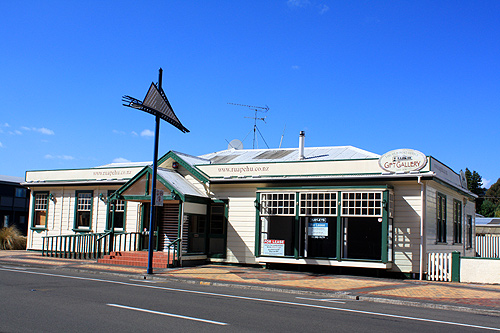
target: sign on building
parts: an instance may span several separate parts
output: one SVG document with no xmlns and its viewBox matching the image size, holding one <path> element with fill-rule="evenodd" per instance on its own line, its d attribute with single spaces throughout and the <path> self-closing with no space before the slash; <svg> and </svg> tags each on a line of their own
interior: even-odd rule
<svg viewBox="0 0 500 333">
<path fill-rule="evenodd" d="M 284 240 L 265 239 L 264 241 L 262 254 L 264 255 L 273 256 L 284 256 L 285 254 L 285 240 Z"/>
<path fill-rule="evenodd" d="M 422 169 L 427 163 L 427 157 L 421 152 L 416 150 L 410 149 L 397 149 L 388 152 L 383 155 L 379 158 L 379 166 L 386 171 L 393 173 L 400 172 L 404 172 L 417 171 Z"/>
</svg>

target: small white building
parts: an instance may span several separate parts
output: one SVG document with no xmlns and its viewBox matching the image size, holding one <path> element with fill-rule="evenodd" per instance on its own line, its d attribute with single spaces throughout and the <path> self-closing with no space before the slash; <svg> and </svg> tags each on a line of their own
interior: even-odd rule
<svg viewBox="0 0 500 333">
<path fill-rule="evenodd" d="M 475 195 L 468 191 L 465 178 L 434 158 L 409 149 L 393 151 L 382 156 L 351 146 L 304 148 L 304 137 L 300 136 L 300 149 L 229 149 L 196 157 L 171 151 L 158 160 L 157 189 L 163 190 L 163 207 L 157 207 L 157 250 L 164 250 L 174 241 L 182 242 L 182 259 L 188 260 L 191 256 L 213 262 L 252 264 L 278 263 L 371 268 L 411 274 L 425 273 L 427 253 L 458 251 L 467 256 L 474 256 L 474 241 Z M 110 165 L 96 168 L 76 170 L 30 171 L 26 172 L 26 184 L 32 192 L 31 225 L 28 234 L 28 250 L 42 250 L 42 236 L 82 233 L 101 233 L 111 230 L 124 233 L 141 232 L 148 229 L 152 171 L 150 165 Z"/>
</svg>

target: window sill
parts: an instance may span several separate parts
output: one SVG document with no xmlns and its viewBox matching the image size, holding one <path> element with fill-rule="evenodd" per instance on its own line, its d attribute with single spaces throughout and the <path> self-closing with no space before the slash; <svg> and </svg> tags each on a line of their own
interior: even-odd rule
<svg viewBox="0 0 500 333">
<path fill-rule="evenodd" d="M 126 230 L 120 229 L 115 229 L 113 232 L 117 234 L 122 234 L 127 233 Z M 105 229 L 104 231 L 105 233 L 113 231 L 110 229 Z"/>
<path fill-rule="evenodd" d="M 89 228 L 74 228 L 72 229 L 74 232 L 89 233 L 93 231 Z"/>
<path fill-rule="evenodd" d="M 45 231 L 49 229 L 46 227 L 30 227 L 30 230 L 37 231 Z"/>
</svg>

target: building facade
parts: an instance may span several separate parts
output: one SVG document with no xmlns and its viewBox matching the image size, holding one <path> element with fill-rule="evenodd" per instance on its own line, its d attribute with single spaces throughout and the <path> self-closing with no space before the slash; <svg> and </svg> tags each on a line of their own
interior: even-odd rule
<svg viewBox="0 0 500 333">
<path fill-rule="evenodd" d="M 158 236 L 157 249 L 161 251 L 174 241 L 182 243 L 182 261 L 195 258 L 213 262 L 249 264 L 270 264 L 275 263 L 370 268 L 413 274 L 425 274 L 427 253 L 460 251 L 463 255 L 473 255 L 474 241 L 475 195 L 469 192 L 464 178 L 436 159 L 411 150 L 400 150 L 381 156 L 352 146 L 305 148 L 302 140 L 300 149 L 276 149 L 226 150 L 200 156 L 194 156 L 172 151 L 159 158 L 156 184 L 163 201 L 156 214 Z M 28 249 L 41 250 L 42 235 L 99 232 L 112 229 L 118 232 L 148 232 L 152 174 L 151 166 L 130 165 L 125 166 L 110 165 L 104 167 L 78 170 L 28 171 L 25 180 L 32 193 Z M 120 172 L 122 177 L 108 176 Z"/>
<path fill-rule="evenodd" d="M 27 220 L 28 222 L 29 191 L 29 190 L 20 184 L 24 181 L 21 177 L 4 176 L 0 175 L 0 228 L 14 226 L 25 236 L 28 228 Z"/>
</svg>

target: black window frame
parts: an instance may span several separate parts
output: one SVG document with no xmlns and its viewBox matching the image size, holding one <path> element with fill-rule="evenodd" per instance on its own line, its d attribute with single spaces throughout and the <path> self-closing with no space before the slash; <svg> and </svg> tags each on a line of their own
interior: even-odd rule
<svg viewBox="0 0 500 333">
<path fill-rule="evenodd" d="M 436 198 L 436 242 L 439 243 L 446 244 L 447 242 L 447 204 L 446 195 L 441 193 L 437 193 Z"/>
<path fill-rule="evenodd" d="M 462 202 L 458 200 L 454 199 L 453 202 L 453 243 L 456 244 L 461 244 L 462 242 L 463 222 L 463 218 L 462 220 L 463 213 Z"/>
</svg>

